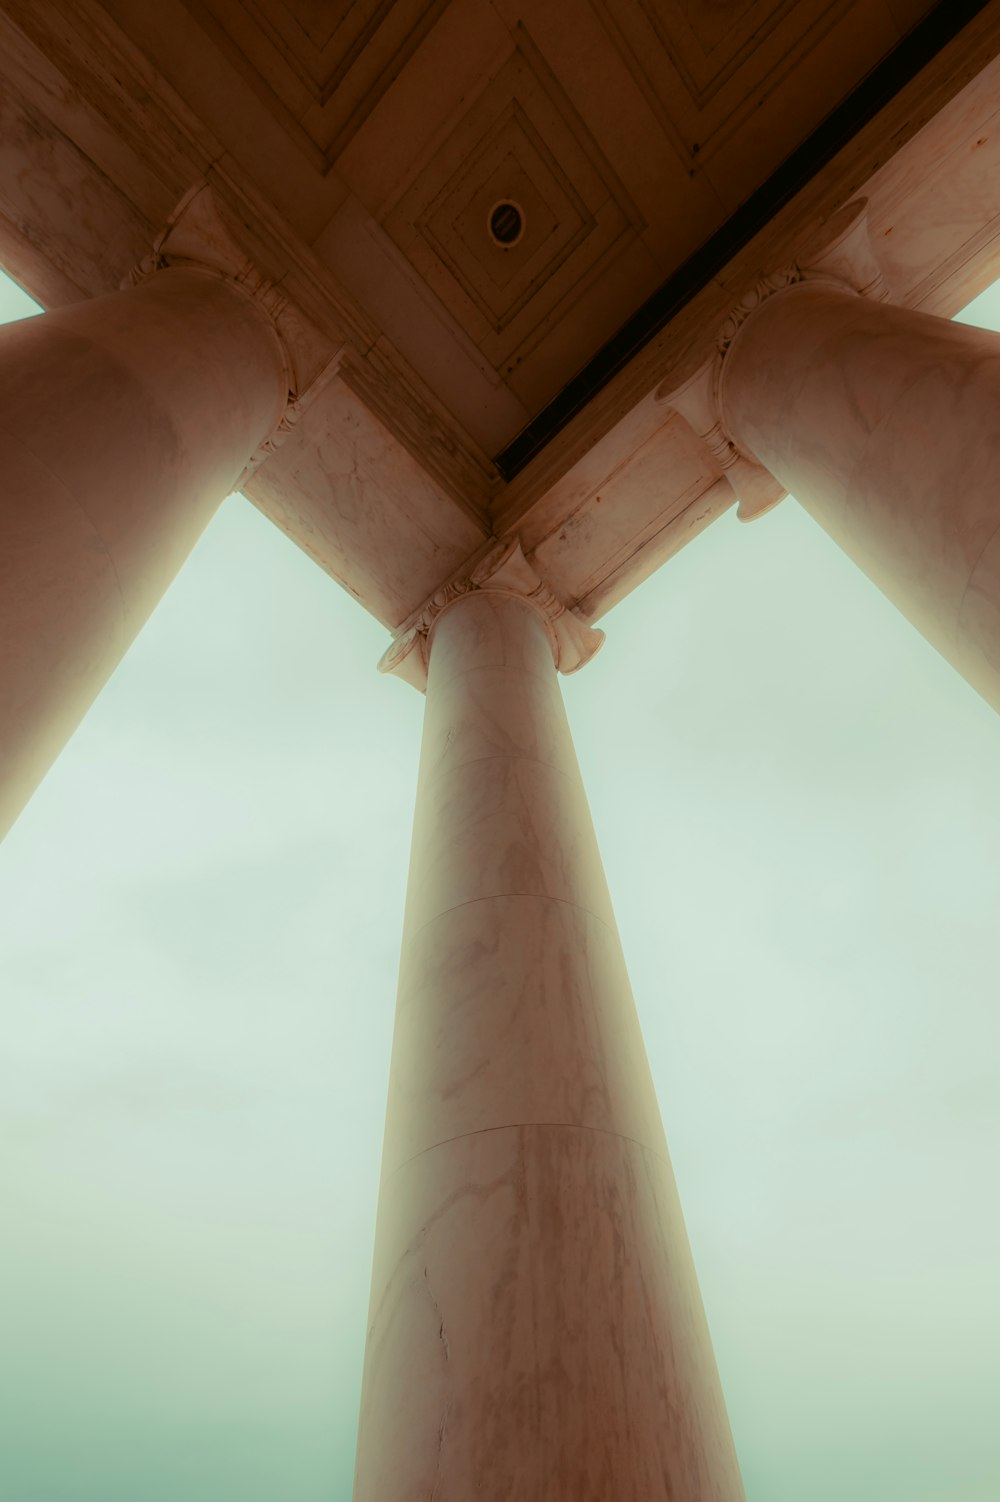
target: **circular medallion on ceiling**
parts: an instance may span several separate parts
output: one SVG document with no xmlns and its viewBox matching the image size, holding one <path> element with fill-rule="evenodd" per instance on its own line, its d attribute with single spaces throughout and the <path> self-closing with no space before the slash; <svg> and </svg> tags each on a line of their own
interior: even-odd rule
<svg viewBox="0 0 1000 1502">
<path fill-rule="evenodd" d="M 520 241 L 525 231 L 525 224 L 523 212 L 518 204 L 508 198 L 496 203 L 488 215 L 488 229 L 491 238 L 496 245 L 505 250 L 510 249 Z"/>
</svg>

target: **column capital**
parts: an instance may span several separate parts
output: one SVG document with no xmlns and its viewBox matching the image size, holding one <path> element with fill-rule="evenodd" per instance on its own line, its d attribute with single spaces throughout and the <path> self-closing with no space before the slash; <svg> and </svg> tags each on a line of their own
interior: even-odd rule
<svg viewBox="0 0 1000 1502">
<path fill-rule="evenodd" d="M 546 628 L 557 669 L 565 675 L 577 671 L 595 655 L 605 640 L 604 631 L 588 626 L 563 603 L 524 556 L 519 538 L 494 542 L 467 573 L 437 589 L 410 624 L 394 639 L 379 662 L 378 671 L 397 676 L 422 691 L 426 691 L 430 641 L 435 624 L 443 612 L 468 594 L 481 591 L 523 599 L 537 612 Z"/>
<path fill-rule="evenodd" d="M 867 226 L 867 199 L 859 198 L 844 206 L 822 224 L 800 248 L 794 261 L 757 280 L 739 299 L 719 327 L 713 353 L 688 380 L 677 388 L 666 382 L 656 393 L 656 399 L 680 414 L 707 446 L 735 493 L 740 521 L 750 521 L 766 512 L 783 499 L 787 491 L 755 458 L 742 450 L 730 432 L 725 419 L 723 389 L 727 355 L 745 326 L 770 299 L 804 283 L 818 284 L 878 301 L 887 301 L 891 294 L 875 255 Z"/>
<path fill-rule="evenodd" d="M 274 429 L 255 450 L 234 487 L 239 489 L 284 441 L 302 415 L 326 384 L 338 374 L 346 346 L 337 347 L 308 320 L 280 287 L 257 267 L 220 209 L 211 185 L 203 180 L 192 186 L 176 207 L 149 252 L 122 281 L 122 290 L 138 285 L 159 272 L 171 268 L 188 269 L 221 278 L 251 300 L 273 329 L 280 352 L 287 388 L 286 404 Z"/>
</svg>

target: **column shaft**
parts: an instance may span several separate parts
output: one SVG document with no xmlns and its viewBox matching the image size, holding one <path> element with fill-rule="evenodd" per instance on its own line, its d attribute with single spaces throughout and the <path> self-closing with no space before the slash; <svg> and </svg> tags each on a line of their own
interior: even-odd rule
<svg viewBox="0 0 1000 1502">
<path fill-rule="evenodd" d="M 355 1502 L 610 1502 L 737 1502 L 743 1494 L 634 1005 L 543 621 L 522 599 L 484 591 L 467 595 L 444 610 L 432 634 L 426 717 L 393 1053 L 355 1489 Z"/>
<path fill-rule="evenodd" d="M 5 832 L 113 670 L 250 456 L 278 420 L 288 391 L 279 343 L 264 313 L 223 278 L 192 270 L 170 268 L 134 289 L 28 319 L 0 329 L 0 835 Z"/>
<path fill-rule="evenodd" d="M 1000 708 L 1000 471 L 1000 336 L 807 281 L 769 297 L 743 324 L 726 356 L 719 392 L 724 425 L 740 447 L 772 472 L 903 612 L 994 706 Z"/>
</svg>

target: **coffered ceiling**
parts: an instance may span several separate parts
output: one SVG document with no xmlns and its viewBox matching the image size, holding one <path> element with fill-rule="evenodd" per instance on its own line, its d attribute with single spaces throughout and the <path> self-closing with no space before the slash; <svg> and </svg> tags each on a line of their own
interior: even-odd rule
<svg viewBox="0 0 1000 1502">
<path fill-rule="evenodd" d="M 503 447 L 682 260 L 691 254 L 929 8 L 928 0 L 537 0 L 363 0 L 326 4 L 311 0 L 106 0 L 107 10 L 394 344 L 486 456 Z M 489 210 L 508 198 L 521 208 L 525 231 L 516 246 L 499 246 L 488 233 Z"/>
<path fill-rule="evenodd" d="M 1000 0 L 826 0 L 328 0 L 0 0 L 0 257 L 29 288 L 51 305 L 114 289 L 157 239 L 178 203 L 200 181 L 209 183 L 221 213 L 262 274 L 279 284 L 321 346 L 337 353 L 337 372 L 247 486 L 250 497 L 393 630 L 494 536 L 514 532 L 565 601 L 593 619 L 732 502 L 713 459 L 653 395 L 658 383 L 696 358 L 729 303 L 757 276 L 790 258 L 797 237 L 860 190 L 870 193 L 876 218 L 894 203 L 898 295 L 915 302 L 987 274 L 1000 208 L 992 124 L 997 90 L 987 65 L 1000 50 Z M 521 474 L 494 460 L 565 393 L 617 333 L 680 276 L 689 289 L 641 347 L 635 341 L 567 427 L 535 445 Z M 783 195 L 772 192 L 793 152 L 808 155 L 834 110 L 841 135 Z M 924 48 L 923 71 L 898 61 L 932 25 L 939 40 Z M 854 107 L 855 90 L 877 76 L 881 109 Z M 770 192 L 774 211 L 745 233 L 734 228 Z M 491 232 L 491 215 L 508 204 L 506 238 Z M 699 279 L 699 261 L 722 240 L 728 247 Z"/>
</svg>

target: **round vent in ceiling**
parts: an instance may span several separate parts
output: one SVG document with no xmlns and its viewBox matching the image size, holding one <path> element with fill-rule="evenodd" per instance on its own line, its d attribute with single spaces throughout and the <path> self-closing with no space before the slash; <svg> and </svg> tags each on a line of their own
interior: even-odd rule
<svg viewBox="0 0 1000 1502">
<path fill-rule="evenodd" d="M 488 229 L 493 242 L 503 249 L 510 249 L 522 238 L 525 229 L 524 216 L 520 207 L 511 199 L 500 200 L 491 210 L 488 219 Z"/>
</svg>

